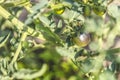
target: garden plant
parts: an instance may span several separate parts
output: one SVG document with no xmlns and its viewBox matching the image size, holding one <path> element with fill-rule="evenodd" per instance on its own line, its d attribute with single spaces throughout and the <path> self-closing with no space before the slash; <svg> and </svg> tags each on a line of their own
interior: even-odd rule
<svg viewBox="0 0 120 80">
<path fill-rule="evenodd" d="M 120 0 L 0 0 L 0 80 L 120 80 Z"/>
</svg>

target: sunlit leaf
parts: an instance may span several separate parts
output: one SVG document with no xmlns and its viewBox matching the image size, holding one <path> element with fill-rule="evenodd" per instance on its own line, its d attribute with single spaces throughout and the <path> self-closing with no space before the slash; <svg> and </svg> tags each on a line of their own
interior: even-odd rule
<svg viewBox="0 0 120 80">
<path fill-rule="evenodd" d="M 9 38 L 10 34 L 11 33 L 7 34 L 7 37 L 6 35 L 0 36 L 0 48 L 5 45 L 5 44 Z"/>
<path fill-rule="evenodd" d="M 114 4 L 113 5 L 109 5 L 108 8 L 108 14 L 117 19 L 117 17 L 118 19 L 120 14 L 117 12 L 119 12 L 118 10 L 118 6 Z M 113 12 L 114 12 L 114 13 L 113 14 Z"/>
<path fill-rule="evenodd" d="M 100 74 L 99 79 L 100 80 L 116 80 L 115 77 L 115 75 L 109 71 L 104 71 L 104 72 Z"/>
</svg>

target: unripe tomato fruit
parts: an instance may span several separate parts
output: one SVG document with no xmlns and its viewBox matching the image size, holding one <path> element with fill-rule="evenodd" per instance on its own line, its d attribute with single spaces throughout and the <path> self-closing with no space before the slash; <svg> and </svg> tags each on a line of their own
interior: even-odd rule
<svg viewBox="0 0 120 80">
<path fill-rule="evenodd" d="M 93 9 L 94 13 L 100 16 L 104 15 L 106 11 L 106 7 L 102 6 L 94 6 Z"/>
<path fill-rule="evenodd" d="M 73 42 L 78 46 L 80 47 L 84 47 L 88 45 L 90 41 L 90 35 L 86 33 L 82 33 L 84 34 L 80 34 L 79 36 L 73 38 Z"/>
<path fill-rule="evenodd" d="M 85 4 L 89 1 L 87 0 L 73 0 L 79 3 L 83 2 Z"/>
<path fill-rule="evenodd" d="M 89 1 L 87 0 L 81 0 L 85 3 L 87 3 Z"/>
<path fill-rule="evenodd" d="M 57 3 L 59 4 L 51 4 L 50 6 L 53 11 L 57 14 L 62 14 L 64 12 L 65 8 L 65 6 L 61 3 Z"/>
<path fill-rule="evenodd" d="M 54 10 L 56 14 L 62 14 L 64 12 L 65 8 L 63 7 L 64 8 L 56 9 Z"/>
<path fill-rule="evenodd" d="M 25 41 L 22 42 L 22 47 L 24 48 L 28 48 L 29 46 L 29 42 Z"/>
<path fill-rule="evenodd" d="M 90 16 L 91 12 L 91 7 L 87 5 L 83 7 L 83 15 L 86 16 Z"/>
</svg>

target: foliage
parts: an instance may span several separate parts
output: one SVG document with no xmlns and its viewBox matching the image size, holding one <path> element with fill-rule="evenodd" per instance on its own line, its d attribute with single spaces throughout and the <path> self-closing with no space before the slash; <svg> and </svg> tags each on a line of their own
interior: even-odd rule
<svg viewBox="0 0 120 80">
<path fill-rule="evenodd" d="M 116 42 L 115 40 L 120 36 L 120 27 L 119 29 L 120 21 L 120 16 L 119 11 L 120 13 L 119 5 L 114 4 L 114 0 L 1 0 L 0 3 L 0 80 L 9 80 L 20 79 L 24 80 L 29 79 L 34 80 L 32 79 L 39 80 L 117 80 L 120 73 L 120 47 L 115 48 L 114 46 Z"/>
</svg>

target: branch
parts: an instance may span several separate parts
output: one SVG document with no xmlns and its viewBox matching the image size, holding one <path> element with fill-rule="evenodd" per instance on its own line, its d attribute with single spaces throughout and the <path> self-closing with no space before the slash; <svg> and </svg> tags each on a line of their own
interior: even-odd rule
<svg viewBox="0 0 120 80">
<path fill-rule="evenodd" d="M 0 15 L 11 22 L 14 26 L 15 24 L 15 28 L 16 28 L 20 31 L 22 31 L 24 28 L 24 26 L 27 26 L 25 27 L 27 29 L 25 29 L 28 34 L 28 35 L 32 35 L 34 33 L 35 34 L 39 33 L 39 35 L 44 41 L 43 35 L 39 32 L 38 32 L 31 28 L 29 26 L 24 25 L 24 23 L 23 23 L 12 15 L 1 6 L 0 7 Z"/>
<path fill-rule="evenodd" d="M 23 33 L 22 34 L 22 35 L 17 49 L 12 60 L 10 64 L 14 64 L 12 63 L 16 62 L 17 59 L 22 48 L 22 42 L 26 39 L 27 35 L 27 33 L 25 32 Z"/>
</svg>

